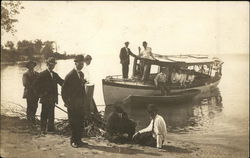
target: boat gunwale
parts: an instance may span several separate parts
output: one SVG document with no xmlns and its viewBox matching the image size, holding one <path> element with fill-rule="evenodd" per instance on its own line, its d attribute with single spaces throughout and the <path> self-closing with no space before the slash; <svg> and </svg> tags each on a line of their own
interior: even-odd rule
<svg viewBox="0 0 250 158">
<path fill-rule="evenodd" d="M 103 86 L 106 85 L 119 87 L 128 88 L 138 89 L 153 90 L 158 90 L 160 89 L 156 87 L 152 85 L 153 86 L 149 85 L 141 85 L 135 84 L 137 85 L 130 85 L 125 83 L 129 81 L 124 81 L 123 83 L 119 83 L 111 81 L 106 79 L 102 79 L 102 84 Z M 170 85 L 170 89 L 172 90 L 179 89 L 184 89 L 182 90 L 189 89 L 193 89 L 198 88 L 202 86 L 206 86 L 205 82 L 204 84 L 190 87 L 183 87 L 177 86 L 173 87 L 173 86 L 171 87 Z M 209 82 L 208 84 L 214 83 L 220 81 L 220 78 L 217 78 L 219 79 L 212 81 L 214 82 Z"/>
</svg>

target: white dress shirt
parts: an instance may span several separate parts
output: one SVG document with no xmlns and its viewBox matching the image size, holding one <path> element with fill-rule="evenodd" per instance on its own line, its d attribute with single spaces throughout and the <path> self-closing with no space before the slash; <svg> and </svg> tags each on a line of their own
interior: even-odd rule
<svg viewBox="0 0 250 158">
<path fill-rule="evenodd" d="M 51 77 L 53 80 L 53 71 L 50 71 L 48 68 L 47 71 L 49 71 Z"/>
<path fill-rule="evenodd" d="M 175 76 L 175 80 L 176 82 L 180 82 L 182 78 L 182 73 L 176 73 Z"/>
<path fill-rule="evenodd" d="M 152 56 L 152 49 L 149 47 L 147 47 L 140 53 L 143 58 L 152 59 L 153 59 Z"/>
<path fill-rule="evenodd" d="M 163 144 L 163 143 L 167 141 L 167 131 L 166 124 L 162 116 L 161 116 L 157 114 L 155 117 L 154 122 L 153 119 L 151 121 L 148 127 L 145 128 L 139 131 L 139 133 L 149 132 L 152 131 L 153 125 L 153 121 L 154 123 L 153 136 L 156 140 L 157 144 L 157 148 L 161 148 Z"/>
<path fill-rule="evenodd" d="M 80 80 L 81 78 L 80 73 L 78 73 L 82 71 L 80 69 L 79 71 L 76 67 L 75 69 Z"/>
<path fill-rule="evenodd" d="M 188 75 L 187 80 L 188 82 L 192 83 L 194 81 L 195 75 Z"/>
<path fill-rule="evenodd" d="M 90 71 L 91 69 L 91 65 L 86 65 L 84 66 L 82 72 L 83 70 L 85 80 L 90 83 L 94 82 L 93 81 L 91 77 Z"/>
</svg>

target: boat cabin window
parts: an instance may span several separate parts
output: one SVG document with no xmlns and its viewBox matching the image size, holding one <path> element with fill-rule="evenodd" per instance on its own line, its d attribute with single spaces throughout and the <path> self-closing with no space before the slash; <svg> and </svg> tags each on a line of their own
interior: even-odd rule
<svg viewBox="0 0 250 158">
<path fill-rule="evenodd" d="M 156 74 L 160 72 L 160 67 L 157 65 L 151 65 L 150 75 L 151 74 Z"/>
</svg>

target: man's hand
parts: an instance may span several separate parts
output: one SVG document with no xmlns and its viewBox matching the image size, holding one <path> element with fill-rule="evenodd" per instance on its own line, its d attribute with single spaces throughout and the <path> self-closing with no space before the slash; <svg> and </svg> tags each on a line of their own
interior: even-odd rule
<svg viewBox="0 0 250 158">
<path fill-rule="evenodd" d="M 133 135 L 132 139 L 134 139 L 135 136 L 141 133 L 137 132 Z"/>
</svg>

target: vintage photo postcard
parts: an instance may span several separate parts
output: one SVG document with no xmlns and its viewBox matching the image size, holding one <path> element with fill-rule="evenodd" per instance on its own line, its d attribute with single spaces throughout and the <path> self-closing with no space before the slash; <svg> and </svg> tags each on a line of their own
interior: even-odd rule
<svg viewBox="0 0 250 158">
<path fill-rule="evenodd" d="M 1 103 L 0 156 L 4 158 L 115 158 L 157 158 L 249 158 L 249 3 L 245 1 L 238 2 L 180 1 L 175 2 L 171 1 L 1 1 Z"/>
</svg>

